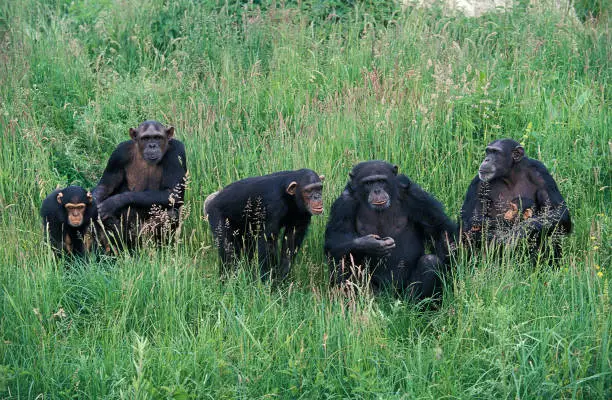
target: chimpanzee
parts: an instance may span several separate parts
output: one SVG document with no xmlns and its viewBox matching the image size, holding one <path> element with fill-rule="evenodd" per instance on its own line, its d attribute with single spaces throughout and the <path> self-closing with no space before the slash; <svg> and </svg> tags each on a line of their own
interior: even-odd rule
<svg viewBox="0 0 612 400">
<path fill-rule="evenodd" d="M 156 121 L 144 121 L 135 129 L 130 127 L 131 140 L 120 143 L 111 155 L 103 175 L 93 193 L 98 205 L 99 216 L 103 220 L 107 233 L 118 236 L 115 246 L 125 245 L 129 248 L 134 246 L 143 228 L 150 229 L 160 237 L 160 225 L 165 224 L 172 230 L 177 227 L 179 210 L 183 203 L 187 168 L 184 144 L 174 138 L 174 127 L 167 127 Z"/>
<path fill-rule="evenodd" d="M 551 235 L 566 234 L 571 232 L 572 226 L 569 210 L 554 180 L 544 165 L 539 161 L 526 157 L 523 146 L 511 139 L 500 139 L 487 144 L 485 160 L 480 165 L 478 174 L 472 181 L 467 191 L 461 211 L 463 236 L 470 242 L 479 243 L 483 238 L 509 244 L 521 238 L 530 238 L 530 249 L 533 257 L 537 254 L 544 238 Z M 561 246 L 558 240 L 553 240 L 553 255 L 556 260 L 561 256 Z M 509 230 L 509 223 L 516 224 L 515 229 Z M 516 218 L 520 212 L 523 218 Z"/>
<path fill-rule="evenodd" d="M 69 186 L 63 189 L 56 189 L 43 200 L 40 211 L 43 222 L 43 228 L 55 253 L 58 257 L 65 253 L 69 255 L 84 256 L 90 253 L 94 239 L 94 235 L 92 221 L 97 220 L 97 206 L 90 192 L 79 186 Z"/>
<path fill-rule="evenodd" d="M 323 213 L 322 191 L 324 176 L 320 176 L 308 168 L 292 171 L 283 171 L 263 176 L 246 178 L 232 183 L 221 190 L 212 194 L 206 199 L 204 211 L 207 215 L 218 249 L 222 265 L 220 271 L 222 276 L 227 273 L 229 264 L 234 264 L 240 255 L 245 254 L 248 259 L 252 259 L 257 249 L 261 278 L 266 279 L 280 280 L 286 277 L 289 272 L 291 263 L 295 257 L 305 237 L 312 216 Z M 281 249 L 279 256 L 278 241 L 281 237 Z"/>
<path fill-rule="evenodd" d="M 398 175 L 398 167 L 383 161 L 365 161 L 354 166 L 350 174 L 350 180 L 342 194 L 333 204 L 325 235 L 325 252 L 329 259 L 332 283 L 340 284 L 353 277 L 353 265 L 365 267 L 374 291 L 388 286 L 400 291 L 408 289 L 413 298 L 418 300 L 433 296 L 441 290 L 439 278 L 448 259 L 450 244 L 454 242 L 456 226 L 445 214 L 442 205 L 433 197 L 404 175 Z M 432 243 L 435 254 L 425 254 L 426 243 Z"/>
</svg>

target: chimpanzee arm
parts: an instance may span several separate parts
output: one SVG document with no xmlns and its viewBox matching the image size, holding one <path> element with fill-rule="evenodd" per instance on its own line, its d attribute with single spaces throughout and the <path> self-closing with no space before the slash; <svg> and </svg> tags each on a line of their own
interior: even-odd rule
<svg viewBox="0 0 612 400">
<path fill-rule="evenodd" d="M 306 235 L 310 220 L 310 216 L 307 219 L 293 224 L 286 227 L 282 240 L 280 269 L 279 274 L 282 277 L 286 276 L 289 271 L 291 263 L 295 258 L 300 247 Z"/>
<path fill-rule="evenodd" d="M 42 203 L 40 213 L 42 218 L 44 235 L 48 238 L 52 248 L 57 255 L 61 255 L 64 230 L 65 218 L 62 218 L 64 214 L 64 211 L 58 203 L 56 198 L 61 189 L 57 189 L 47 196 Z"/>
<path fill-rule="evenodd" d="M 536 215 L 535 223 L 539 222 L 539 226 L 533 227 L 540 231 L 544 226 L 553 229 L 561 229 L 566 233 L 570 233 L 572 229 L 572 225 L 569 210 L 565 201 L 560 192 L 556 183 L 544 165 L 540 162 L 536 160 L 530 160 L 532 167 L 537 173 L 541 179 L 536 180 L 541 184 L 536 193 L 536 207 L 538 211 L 538 215 Z"/>
<path fill-rule="evenodd" d="M 94 189 L 92 193 L 98 204 L 100 204 L 112 195 L 118 189 L 124 184 L 126 178 L 125 175 L 125 165 L 129 162 L 131 155 L 131 141 L 125 141 L 127 142 L 120 143 L 111 155 L 101 178 L 98 184 Z"/>
<path fill-rule="evenodd" d="M 481 181 L 477 175 L 472 181 L 468 188 L 461 210 L 461 227 L 464 233 L 469 233 L 473 229 L 477 230 L 481 229 L 483 215 L 482 202 L 479 197 L 480 183 Z"/>
<path fill-rule="evenodd" d="M 166 189 L 170 191 L 170 196 L 169 207 L 179 207 L 183 204 L 184 200 L 185 187 L 186 183 L 187 165 L 185 149 L 183 143 L 177 140 L 171 140 L 169 143 L 170 147 L 169 152 L 172 151 L 172 153 L 167 155 L 172 157 L 165 158 L 166 165 L 164 167 L 164 177 L 162 183 L 162 189 Z"/>
<path fill-rule="evenodd" d="M 358 202 L 349 195 L 344 193 L 332 205 L 330 213 L 330 218 L 326 226 L 324 250 L 327 255 L 331 257 L 334 261 L 338 262 L 354 248 L 354 241 L 358 236 L 355 227 L 356 210 Z"/>
<path fill-rule="evenodd" d="M 449 253 L 449 244 L 454 243 L 457 230 L 456 224 L 445 214 L 442 204 L 418 185 L 414 183 L 406 184 L 407 178 L 403 177 L 400 181 L 404 189 L 403 206 L 407 216 L 417 224 L 421 226 L 426 236 L 430 238 L 434 243 L 436 254 L 441 260 L 445 260 Z"/>
</svg>

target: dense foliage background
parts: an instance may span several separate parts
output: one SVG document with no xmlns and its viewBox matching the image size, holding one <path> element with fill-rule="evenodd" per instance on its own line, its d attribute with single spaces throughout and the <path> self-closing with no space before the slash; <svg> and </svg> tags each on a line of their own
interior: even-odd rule
<svg viewBox="0 0 612 400">
<path fill-rule="evenodd" d="M 512 12 L 470 19 L 445 13 L 438 7 L 413 10 L 388 1 L 223 1 L 22 0 L 0 2 L 0 398 L 482 398 L 612 398 L 610 273 L 611 247 L 611 34 L 606 1 L 578 1 L 575 15 L 539 2 L 517 2 Z M 527 154 L 546 163 L 571 208 L 575 231 L 565 242 L 566 254 L 559 269 L 530 264 L 519 254 L 469 258 L 459 251 L 439 310 L 427 310 L 392 295 L 343 297 L 328 288 L 322 246 L 326 216 L 315 218 L 289 283 L 274 288 L 251 279 L 246 271 L 223 286 L 218 281 L 216 252 L 202 212 L 203 197 L 234 180 L 284 169 L 309 167 L 325 175 L 325 207 L 341 192 L 352 164 L 372 158 L 390 161 L 442 201 L 450 215 L 457 216 L 466 188 L 476 172 L 487 141 L 508 136 L 524 142 Z M 55 260 L 44 242 L 38 210 L 43 197 L 60 184 L 95 185 L 113 148 L 128 137 L 128 129 L 149 118 L 176 126 L 177 137 L 186 144 L 190 174 L 185 221 L 177 244 L 73 265 Z"/>
</svg>

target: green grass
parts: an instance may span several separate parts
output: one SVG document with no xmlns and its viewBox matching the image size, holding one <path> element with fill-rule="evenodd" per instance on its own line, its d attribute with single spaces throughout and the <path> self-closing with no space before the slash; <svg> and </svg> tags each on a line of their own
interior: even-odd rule
<svg viewBox="0 0 612 400">
<path fill-rule="evenodd" d="M 549 7 L 535 9 L 518 4 L 513 12 L 474 19 L 446 16 L 438 10 L 400 10 L 381 3 L 295 1 L 254 4 L 232 1 L 47 1 L 0 1 L 0 398 L 291 398 L 427 398 L 498 399 L 566 398 L 607 399 L 612 398 L 610 270 L 611 250 L 611 105 L 612 39 L 605 2 L 597 2 L 596 18 L 575 19 Z M 575 231 L 565 242 L 565 256 L 559 269 L 530 265 L 519 255 L 468 258 L 460 250 L 440 310 L 427 311 L 393 296 L 342 298 L 328 288 L 322 246 L 326 216 L 315 218 L 288 283 L 274 289 L 251 279 L 247 265 L 237 278 L 221 286 L 217 272 L 217 255 L 201 209 L 205 196 L 236 179 L 283 169 L 309 167 L 326 176 L 324 193 L 327 210 L 343 187 L 352 164 L 372 158 L 391 161 L 440 200 L 454 218 L 489 140 L 509 136 L 524 142 L 527 154 L 546 163 L 571 208 Z M 114 146 L 128 137 L 128 129 L 149 118 L 176 126 L 177 137 L 186 144 L 190 181 L 187 192 L 187 218 L 178 244 L 70 266 L 55 261 L 43 238 L 38 210 L 43 197 L 57 186 L 73 183 L 91 187 L 96 183 Z"/>
</svg>

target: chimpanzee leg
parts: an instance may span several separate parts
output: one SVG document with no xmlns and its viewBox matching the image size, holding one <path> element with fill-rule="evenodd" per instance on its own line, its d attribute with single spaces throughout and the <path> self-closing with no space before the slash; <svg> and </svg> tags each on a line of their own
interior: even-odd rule
<svg viewBox="0 0 612 400">
<path fill-rule="evenodd" d="M 410 278 L 410 284 L 409 291 L 414 299 L 421 300 L 439 294 L 441 290 L 441 283 L 439 275 L 442 265 L 441 259 L 434 255 L 429 254 L 420 257 L 415 268 L 412 272 Z"/>
<path fill-rule="evenodd" d="M 260 235 L 257 240 L 260 275 L 262 280 L 265 281 L 271 278 L 271 272 L 272 268 L 276 268 L 278 264 L 278 246 L 276 237 L 271 235 L 270 236 Z"/>
<path fill-rule="evenodd" d="M 222 220 L 221 216 L 214 210 L 209 213 L 209 221 L 211 228 L 216 248 L 217 247 L 220 260 L 220 264 L 219 273 L 221 278 L 231 272 L 236 261 L 237 256 L 240 254 L 240 249 L 236 243 L 241 241 L 231 236 L 231 229 L 228 223 Z"/>
<path fill-rule="evenodd" d="M 288 275 L 293 261 L 305 237 L 308 225 L 302 225 L 290 226 L 286 227 L 283 236 L 280 257 L 280 265 L 277 270 L 275 279 L 284 279 Z"/>
<path fill-rule="evenodd" d="M 232 272 L 237 260 L 237 251 L 235 243 L 231 239 L 226 236 L 226 232 L 223 233 L 217 240 L 218 251 L 221 263 L 219 272 L 221 276 L 224 276 L 231 272 Z"/>
</svg>

